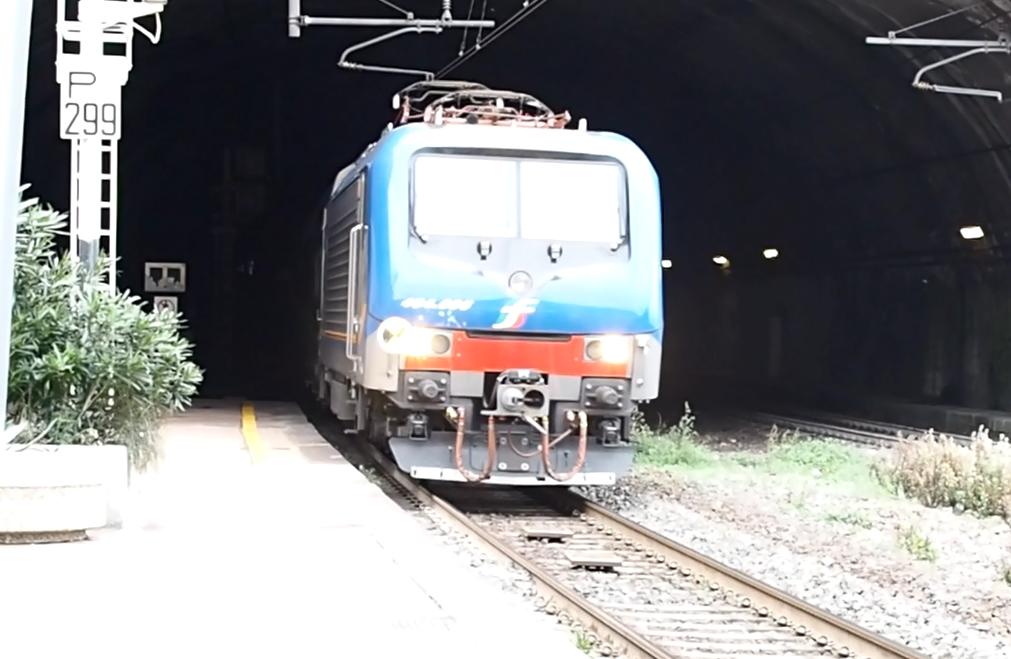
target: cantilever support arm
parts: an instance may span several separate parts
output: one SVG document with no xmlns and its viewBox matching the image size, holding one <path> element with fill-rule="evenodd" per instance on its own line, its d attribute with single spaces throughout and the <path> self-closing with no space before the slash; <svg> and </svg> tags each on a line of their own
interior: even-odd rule
<svg viewBox="0 0 1011 659">
<path fill-rule="evenodd" d="M 493 28 L 496 24 L 494 20 L 464 20 L 452 18 L 451 14 L 445 13 L 438 19 L 418 19 L 411 12 L 402 18 L 356 18 L 334 17 L 315 17 L 301 14 L 301 0 L 288 0 L 288 17 L 289 37 L 300 38 L 302 27 L 317 26 L 344 27 L 379 27 L 402 28 L 436 28 L 440 29 L 467 28 Z"/>
<path fill-rule="evenodd" d="M 427 80 L 433 79 L 434 72 L 422 70 L 363 64 L 352 62 L 347 59 L 350 54 L 404 34 L 413 32 L 420 33 L 439 33 L 443 29 L 439 27 L 430 27 L 420 26 L 418 27 L 407 27 L 387 33 L 366 41 L 356 44 L 345 49 L 337 63 L 339 67 L 355 70 L 389 73 L 396 73 L 422 76 Z"/>
<path fill-rule="evenodd" d="M 337 63 L 339 67 L 353 70 L 416 75 L 423 76 L 427 81 L 435 78 L 434 72 L 415 69 L 363 64 L 349 61 L 348 56 L 352 53 L 410 32 L 439 34 L 445 29 L 460 28 L 494 28 L 496 23 L 492 20 L 454 20 L 446 2 L 440 19 L 421 19 L 408 12 L 401 18 L 363 18 L 315 17 L 302 14 L 301 0 L 288 0 L 288 33 L 290 38 L 300 38 L 302 28 L 310 26 L 357 27 L 382 27 L 395 28 L 390 32 L 375 38 L 367 40 L 347 48 L 342 54 Z"/>
<path fill-rule="evenodd" d="M 887 37 L 866 37 L 864 42 L 868 45 L 901 46 L 914 47 L 938 47 L 961 48 L 988 48 L 992 51 L 1002 50 L 1007 46 L 1005 41 L 974 40 L 938 39 L 916 38 L 910 38 L 889 36 Z"/>
<path fill-rule="evenodd" d="M 968 48 L 969 50 L 943 59 L 937 62 L 922 67 L 917 71 L 911 84 L 915 89 L 945 93 L 993 98 L 998 102 L 1003 102 L 1003 93 L 996 90 L 957 86 L 939 85 L 922 81 L 922 77 L 927 72 L 976 55 L 998 53 L 1011 54 L 1011 41 L 1002 38 L 998 41 L 980 40 L 962 40 L 907 38 L 897 37 L 891 32 L 888 37 L 866 37 L 865 42 L 869 45 L 884 45 L 918 47 Z"/>
<path fill-rule="evenodd" d="M 1002 91 L 974 88 L 938 85 L 921 81 L 926 72 L 975 55 L 995 52 L 993 48 L 987 47 L 979 47 L 941 60 L 935 63 L 922 67 L 915 76 L 912 84 L 914 88 L 942 93 L 952 93 L 966 95 L 980 96 L 994 98 L 999 103 L 1003 101 Z M 1005 43 L 1001 50 L 1006 53 L 1011 53 L 1011 46 Z"/>
</svg>

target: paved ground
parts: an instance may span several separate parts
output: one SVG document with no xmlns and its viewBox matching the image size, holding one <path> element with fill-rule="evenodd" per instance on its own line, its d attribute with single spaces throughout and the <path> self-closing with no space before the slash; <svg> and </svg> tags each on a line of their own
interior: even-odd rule
<svg viewBox="0 0 1011 659">
<path fill-rule="evenodd" d="M 0 658 L 41 659 L 87 656 L 111 658 L 264 656 L 292 659 L 352 656 L 363 653 L 380 658 L 408 656 L 575 659 L 584 656 L 561 634 L 548 631 L 528 613 L 502 604 L 501 593 L 460 563 L 322 440 L 293 405 L 261 404 L 245 419 L 248 447 L 242 432 L 238 403 L 199 408 L 166 424 L 163 433 L 165 457 L 159 471 L 135 483 L 135 496 L 123 529 L 97 531 L 90 542 L 63 545 L 0 547 Z"/>
</svg>

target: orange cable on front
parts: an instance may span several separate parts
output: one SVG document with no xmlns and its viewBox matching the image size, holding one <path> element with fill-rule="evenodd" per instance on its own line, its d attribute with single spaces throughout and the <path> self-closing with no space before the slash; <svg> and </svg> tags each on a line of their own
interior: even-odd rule
<svg viewBox="0 0 1011 659">
<path fill-rule="evenodd" d="M 468 482 L 479 482 L 489 478 L 496 459 L 496 442 L 493 417 L 488 416 L 488 456 L 484 468 L 480 474 L 474 474 L 465 468 L 463 464 L 462 451 L 466 425 L 466 413 L 463 407 L 455 409 L 447 408 L 447 417 L 451 411 L 457 423 L 454 456 L 456 468 Z"/>
<path fill-rule="evenodd" d="M 550 435 L 546 429 L 542 434 L 542 460 L 546 473 L 556 481 L 563 482 L 570 480 L 580 472 L 585 462 L 587 439 L 587 418 L 585 412 L 581 411 L 578 413 L 579 425 L 579 440 L 576 463 L 570 472 L 562 474 L 556 474 L 550 464 L 550 449 L 569 433 L 565 433 L 554 441 L 550 443 Z M 567 414 L 571 415 L 571 411 Z"/>
</svg>

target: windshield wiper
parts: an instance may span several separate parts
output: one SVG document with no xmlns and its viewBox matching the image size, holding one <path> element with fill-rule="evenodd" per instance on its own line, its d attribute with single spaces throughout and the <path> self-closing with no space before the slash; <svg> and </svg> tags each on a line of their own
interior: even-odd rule
<svg viewBox="0 0 1011 659">
<path fill-rule="evenodd" d="M 612 253 L 617 251 L 620 248 L 628 243 L 628 233 L 622 235 L 619 241 L 611 244 L 610 249 Z"/>
</svg>

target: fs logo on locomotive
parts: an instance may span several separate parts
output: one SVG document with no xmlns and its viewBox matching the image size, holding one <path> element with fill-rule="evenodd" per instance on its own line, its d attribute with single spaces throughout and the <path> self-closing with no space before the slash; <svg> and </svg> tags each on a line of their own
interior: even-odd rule
<svg viewBox="0 0 1011 659">
<path fill-rule="evenodd" d="M 524 298 L 502 307 L 500 311 L 499 319 L 491 326 L 496 329 L 517 329 L 521 328 L 530 314 L 534 312 L 539 301 L 538 299 Z"/>
</svg>

